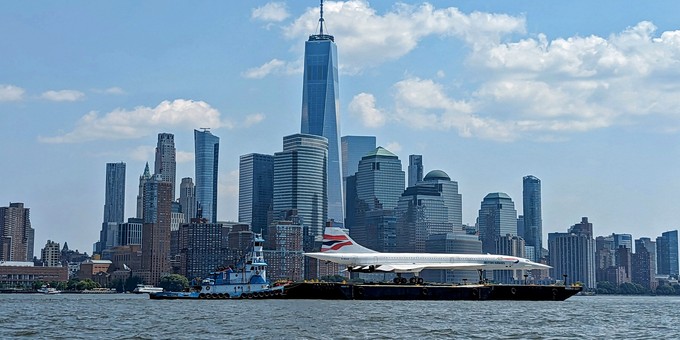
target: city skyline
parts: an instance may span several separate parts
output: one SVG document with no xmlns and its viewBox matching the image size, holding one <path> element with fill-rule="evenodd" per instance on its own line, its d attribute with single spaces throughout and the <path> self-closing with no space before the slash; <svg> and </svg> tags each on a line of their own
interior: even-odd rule
<svg viewBox="0 0 680 340">
<path fill-rule="evenodd" d="M 592 3 L 581 1 L 541 7 L 529 1 L 470 3 L 404 1 L 404 5 L 364 1 L 325 3 L 326 32 L 334 36 L 338 49 L 341 135 L 377 136 L 377 142 L 405 161 L 410 154 L 423 155 L 424 173 L 440 168 L 458 183 L 463 199 L 463 223 L 473 224 L 482 198 L 490 192 L 506 192 L 522 212 L 522 176 L 540 177 L 544 247 L 548 232 L 562 231 L 584 215 L 596 225 L 596 234 L 626 233 L 653 238 L 679 224 L 669 204 L 680 186 L 675 174 L 680 167 L 678 107 L 673 90 L 679 86 L 673 65 L 680 59 L 677 45 L 671 43 L 680 33 L 673 15 L 680 3 L 633 4 L 624 11 L 613 2 Z M 272 154 L 279 151 L 281 138 L 298 131 L 302 88 L 302 61 L 305 40 L 318 29 L 318 2 L 261 2 L 162 6 L 152 3 L 110 6 L 96 3 L 46 4 L 39 7 L 21 3 L 0 4 L 0 27 L 13 34 L 0 38 L 0 142 L 8 160 L 0 170 L 10 185 L 0 193 L 0 200 L 24 203 L 30 210 L 37 246 L 49 239 L 89 253 L 101 227 L 105 182 L 101 171 L 107 162 L 127 163 L 125 218 L 134 217 L 137 180 L 146 162 L 153 164 L 157 133 L 175 134 L 177 178 L 192 177 L 195 181 L 192 130 L 207 127 L 221 140 L 217 220 L 237 220 L 239 155 L 254 153 Z"/>
</svg>

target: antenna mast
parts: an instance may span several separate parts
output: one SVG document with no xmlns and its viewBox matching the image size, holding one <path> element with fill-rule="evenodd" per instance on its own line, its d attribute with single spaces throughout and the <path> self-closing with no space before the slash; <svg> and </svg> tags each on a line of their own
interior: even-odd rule
<svg viewBox="0 0 680 340">
<path fill-rule="evenodd" d="M 320 35 L 323 35 L 323 25 L 324 21 L 323 16 L 323 0 L 320 0 L 320 17 L 319 21 L 320 25 Z"/>
</svg>

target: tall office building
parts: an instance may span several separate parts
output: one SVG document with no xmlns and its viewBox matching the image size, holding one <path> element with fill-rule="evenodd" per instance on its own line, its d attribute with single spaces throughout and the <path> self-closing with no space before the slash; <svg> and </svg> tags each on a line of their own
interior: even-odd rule
<svg viewBox="0 0 680 340">
<path fill-rule="evenodd" d="M 496 239 L 495 254 L 515 256 L 519 257 L 526 258 L 525 247 L 525 241 L 521 236 L 505 235 L 499 237 Z M 493 278 L 495 282 L 504 283 L 513 283 L 521 279 L 525 271 L 521 270 L 495 270 L 493 273 Z"/>
<path fill-rule="evenodd" d="M 148 162 L 147 161 L 143 174 L 139 178 L 139 189 L 138 194 L 136 198 L 137 202 L 136 213 L 136 218 L 143 219 L 143 204 L 144 200 L 143 196 L 145 183 L 151 179 L 151 175 Z"/>
<path fill-rule="evenodd" d="M 328 146 L 327 181 L 328 218 L 332 219 L 341 224 L 344 218 L 344 204 L 342 188 L 341 167 L 339 144 L 339 96 L 337 50 L 333 35 L 324 34 L 323 2 L 321 8 L 321 15 L 319 21 L 319 34 L 311 35 L 305 44 L 303 86 L 302 114 L 301 119 L 301 133 L 326 137 Z"/>
<path fill-rule="evenodd" d="M 154 174 L 161 175 L 162 181 L 169 182 L 172 184 L 172 197 L 175 198 L 176 174 L 176 152 L 174 140 L 174 135 L 169 133 L 159 133 L 158 136 L 157 146 L 155 152 Z"/>
<path fill-rule="evenodd" d="M 195 191 L 195 186 L 191 177 L 186 177 L 181 179 L 179 201 L 181 207 L 181 211 L 184 215 L 185 223 L 191 223 L 191 219 L 196 218 L 197 202 Z"/>
<path fill-rule="evenodd" d="M 178 245 L 180 257 L 180 273 L 190 279 L 208 277 L 210 273 L 215 271 L 218 267 L 226 265 L 225 260 L 227 253 L 228 241 L 226 236 L 228 229 L 223 227 L 222 223 L 203 223 L 196 221 L 197 222 L 182 225 L 179 230 L 179 243 Z"/>
<path fill-rule="evenodd" d="M 502 236 L 510 235 L 513 236 L 517 235 L 517 214 L 512 200 L 506 193 L 498 192 L 486 195 L 481 204 L 477 221 L 479 230 L 479 236 L 482 243 L 482 251 L 486 253 L 496 253 L 496 239 Z"/>
<path fill-rule="evenodd" d="M 397 238 L 396 250 L 402 252 L 425 252 L 426 242 L 431 235 L 449 233 L 462 234 L 462 225 L 459 230 L 455 227 L 459 222 L 458 216 L 460 216 L 459 204 L 462 200 L 457 192 L 457 183 L 453 182 L 446 173 L 440 170 L 433 170 L 426 175 L 422 181 L 415 186 L 407 188 L 400 197 L 396 210 L 397 220 L 396 230 Z"/>
<path fill-rule="evenodd" d="M 424 170 L 423 165 L 422 159 L 422 155 L 409 155 L 408 176 L 408 186 L 410 187 L 414 186 L 423 179 Z"/>
<path fill-rule="evenodd" d="M 163 181 L 160 175 L 155 175 L 152 179 L 145 184 L 144 193 L 144 221 L 142 233 L 142 277 L 147 284 L 152 284 L 156 285 L 164 274 L 170 273 L 170 264 L 169 260 L 170 252 L 170 236 L 173 198 L 172 197 L 172 186 L 170 182 Z"/>
<path fill-rule="evenodd" d="M 394 221 L 394 211 L 405 186 L 405 174 L 398 156 L 379 146 L 364 156 L 359 163 L 358 170 L 349 182 L 347 191 L 352 193 L 354 200 L 348 207 L 352 207 L 353 211 L 347 210 L 348 220 L 354 224 L 347 225 L 354 240 L 363 245 L 375 244 L 375 249 L 383 250 L 389 247 L 386 243 L 393 243 L 390 235 L 394 235 L 393 228 L 385 227 L 389 220 Z"/>
<path fill-rule="evenodd" d="M 118 163 L 106 163 L 106 178 L 105 201 L 103 222 L 110 222 L 123 223 L 124 221 L 125 205 L 125 180 L 126 164 L 122 162 Z"/>
<path fill-rule="evenodd" d="M 341 139 L 342 165 L 342 177 L 345 178 L 354 175 L 358 170 L 359 163 L 364 156 L 376 148 L 376 136 L 343 136 Z"/>
<path fill-rule="evenodd" d="M 641 238 L 636 240 L 635 241 L 635 252 L 632 256 L 632 275 L 631 279 L 633 283 L 639 284 L 648 289 L 656 289 L 657 285 L 656 276 L 656 254 L 655 243 L 648 238 Z"/>
<path fill-rule="evenodd" d="M 596 289 L 595 272 L 595 242 L 592 235 L 592 224 L 588 222 L 586 217 L 583 217 L 582 223 L 572 226 L 567 233 L 561 233 L 557 232 L 548 234 L 549 263 L 553 268 L 550 269 L 551 276 L 556 279 L 563 279 L 566 274 L 566 280 L 570 283 L 581 282 L 586 290 Z"/>
<path fill-rule="evenodd" d="M 659 275 L 672 276 L 677 276 L 679 271 L 678 256 L 678 231 L 676 230 L 664 232 L 660 237 L 656 237 L 657 253 L 657 272 Z"/>
<path fill-rule="evenodd" d="M 523 178 L 523 216 L 524 222 L 523 233 L 519 235 L 524 238 L 526 246 L 534 247 L 534 256 L 531 260 L 536 261 L 540 260 L 541 251 L 543 246 L 542 241 L 542 225 L 541 202 L 541 181 L 536 176 L 528 175 Z"/>
<path fill-rule="evenodd" d="M 327 139 L 321 136 L 302 134 L 296 134 L 283 137 L 283 151 L 274 154 L 273 208 L 274 214 L 278 214 L 284 211 L 296 210 L 301 222 L 305 229 L 305 236 L 320 239 L 327 219 L 327 186 L 326 169 L 328 153 L 328 146 Z"/>
<path fill-rule="evenodd" d="M 624 247 L 630 249 L 630 250 L 632 254 L 633 248 L 633 239 L 631 234 L 620 234 L 612 233 L 611 237 L 612 237 L 614 244 L 613 242 L 614 249 L 619 249 L 617 248 Z"/>
<path fill-rule="evenodd" d="M 125 203 L 125 180 L 126 164 L 122 162 L 118 163 L 106 163 L 106 178 L 105 197 L 104 214 L 102 226 L 100 233 L 100 238 L 97 244 L 95 251 L 100 254 L 104 251 L 116 245 L 118 230 L 118 225 L 124 223 Z"/>
<path fill-rule="evenodd" d="M 198 203 L 198 207 L 202 212 L 202 217 L 214 224 L 217 220 L 217 199 L 218 177 L 219 141 L 219 137 L 213 135 L 206 129 L 203 131 L 194 130 L 195 152 L 195 171 L 196 181 L 195 192 Z"/>
<path fill-rule="evenodd" d="M 251 225 L 251 230 L 256 233 L 266 233 L 272 215 L 273 201 L 274 155 L 258 154 L 253 153 L 240 156 L 239 171 L 239 200 L 238 221 L 241 223 L 247 223 Z"/>
<path fill-rule="evenodd" d="M 30 217 L 30 208 L 24 208 L 24 203 L 10 203 L 8 207 L 0 207 L 0 261 L 17 261 L 21 262 L 28 261 L 32 261 L 33 255 L 34 240 L 33 239 L 34 231 L 31 226 Z"/>
</svg>

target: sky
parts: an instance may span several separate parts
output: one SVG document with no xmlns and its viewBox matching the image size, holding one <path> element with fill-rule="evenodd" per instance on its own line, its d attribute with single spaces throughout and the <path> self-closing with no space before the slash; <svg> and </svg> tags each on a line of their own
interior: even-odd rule
<svg viewBox="0 0 680 340">
<path fill-rule="evenodd" d="M 441 169 L 457 182 L 463 198 L 463 223 L 474 224 L 483 197 L 490 192 L 506 192 L 514 201 L 518 214 L 522 214 L 522 177 L 531 174 L 542 180 L 543 233 L 564 231 L 587 215 L 596 234 L 629 233 L 636 237 L 655 237 L 680 225 L 677 199 L 680 188 L 680 34 L 679 1 L 561 1 L 326 1 L 324 5 L 325 31 L 335 36 L 340 70 L 340 135 L 374 135 L 380 145 L 398 155 L 406 171 L 409 154 L 422 154 L 425 171 Z M 126 162 L 126 217 L 134 217 L 139 178 L 147 161 L 153 170 L 154 150 L 159 132 L 174 133 L 177 151 L 177 179 L 194 176 L 193 129 L 207 127 L 220 138 L 218 221 L 237 220 L 239 156 L 253 152 L 272 154 L 282 149 L 282 137 L 299 132 L 302 96 L 302 59 L 305 39 L 318 30 L 318 1 L 120 1 L 0 2 L 0 205 L 21 201 L 30 208 L 37 255 L 48 239 L 90 253 L 99 236 L 103 214 L 106 162 Z"/>
</svg>

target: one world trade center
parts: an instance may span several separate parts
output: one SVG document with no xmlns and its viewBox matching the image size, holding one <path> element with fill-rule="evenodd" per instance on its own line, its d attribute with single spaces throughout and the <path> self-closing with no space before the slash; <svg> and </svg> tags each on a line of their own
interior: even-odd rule
<svg viewBox="0 0 680 340">
<path fill-rule="evenodd" d="M 344 202 L 342 188 L 341 165 L 339 151 L 339 104 L 337 50 L 333 35 L 324 34 L 323 1 L 321 1 L 321 7 L 318 34 L 310 35 L 305 44 L 302 112 L 301 127 L 301 133 L 322 136 L 328 139 L 328 167 L 327 172 L 328 218 L 342 223 L 344 219 Z"/>
</svg>

